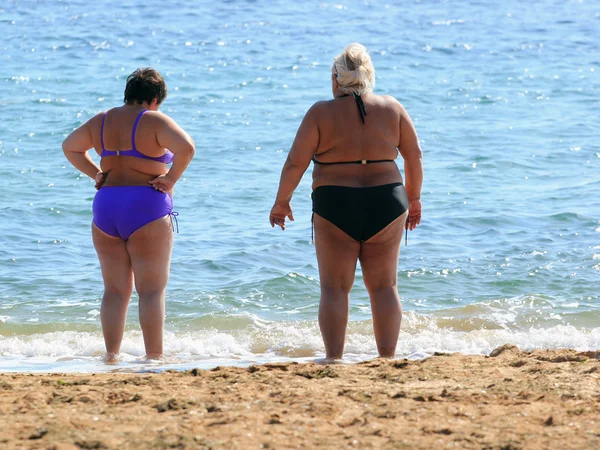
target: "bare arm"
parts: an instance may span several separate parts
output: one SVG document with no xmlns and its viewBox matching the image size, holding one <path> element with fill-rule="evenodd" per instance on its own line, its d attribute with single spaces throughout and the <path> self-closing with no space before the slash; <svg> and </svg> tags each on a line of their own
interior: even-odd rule
<svg viewBox="0 0 600 450">
<path fill-rule="evenodd" d="M 195 144 L 192 138 L 171 118 L 161 113 L 161 118 L 163 122 L 162 126 L 159 126 L 157 132 L 157 142 L 161 147 L 169 149 L 174 155 L 173 163 L 167 174 L 160 176 L 149 182 L 156 189 L 166 192 L 172 190 L 174 185 L 179 179 L 190 163 L 195 153 Z"/>
<path fill-rule="evenodd" d="M 318 147 L 319 141 L 319 133 L 317 117 L 317 112 L 318 104 L 314 104 L 306 114 L 297 132 L 294 142 L 283 167 L 281 174 L 279 186 L 275 202 L 270 215 L 270 222 L 272 226 L 278 225 L 285 230 L 285 218 L 288 217 L 294 221 L 290 203 L 293 194 L 310 163 L 312 158 Z"/>
<path fill-rule="evenodd" d="M 422 206 L 420 201 L 423 176 L 422 153 L 415 128 L 410 117 L 404 108 L 400 106 L 401 110 L 400 123 L 400 138 L 398 148 L 404 160 L 405 177 L 406 177 L 405 183 L 409 202 L 409 221 L 408 228 L 412 230 L 420 223 Z"/>
<path fill-rule="evenodd" d="M 64 154 L 71 164 L 80 171 L 93 179 L 102 171 L 89 155 L 88 151 L 93 148 L 93 144 L 90 123 L 93 118 L 76 129 L 64 140 L 62 146 Z"/>
<path fill-rule="evenodd" d="M 319 143 L 319 131 L 316 116 L 315 105 L 306 114 L 298 130 L 292 146 L 282 170 L 279 187 L 275 203 L 290 203 L 293 193 L 310 163 Z"/>
</svg>

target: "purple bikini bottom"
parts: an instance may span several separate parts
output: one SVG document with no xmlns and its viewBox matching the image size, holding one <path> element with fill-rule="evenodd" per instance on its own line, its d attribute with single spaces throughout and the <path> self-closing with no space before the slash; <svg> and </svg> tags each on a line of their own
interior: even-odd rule
<svg viewBox="0 0 600 450">
<path fill-rule="evenodd" d="M 167 215 L 176 214 L 172 212 L 173 206 L 173 201 L 171 196 L 156 190 L 149 186 L 104 186 L 96 193 L 93 203 L 93 221 L 98 228 L 107 234 L 127 240 L 135 231 L 148 224 Z"/>
</svg>

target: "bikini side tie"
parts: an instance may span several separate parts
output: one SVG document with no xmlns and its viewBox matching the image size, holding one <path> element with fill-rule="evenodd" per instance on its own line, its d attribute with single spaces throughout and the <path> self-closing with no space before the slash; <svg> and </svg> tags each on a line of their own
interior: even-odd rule
<svg viewBox="0 0 600 450">
<path fill-rule="evenodd" d="M 179 214 L 178 212 L 173 212 L 169 213 L 169 214 L 171 221 L 174 233 L 175 231 L 175 226 L 176 224 L 177 233 L 179 233 L 179 230 L 177 218 Z"/>
</svg>

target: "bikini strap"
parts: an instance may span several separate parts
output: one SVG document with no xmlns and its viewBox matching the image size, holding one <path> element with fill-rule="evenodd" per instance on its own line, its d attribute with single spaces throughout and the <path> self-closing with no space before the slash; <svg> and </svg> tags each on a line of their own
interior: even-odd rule
<svg viewBox="0 0 600 450">
<path fill-rule="evenodd" d="M 392 159 L 388 159 L 390 160 L 362 160 L 358 162 L 355 163 L 360 164 L 369 164 L 374 163 L 389 162 L 393 162 L 396 160 Z"/>
<path fill-rule="evenodd" d="M 367 116 L 367 111 L 363 101 L 361 97 L 361 95 L 356 92 L 352 92 L 357 105 L 362 123 L 364 124 L 365 122 L 364 117 Z"/>
<path fill-rule="evenodd" d="M 103 136 L 103 132 L 105 123 L 105 119 L 108 111 L 106 111 L 103 116 L 102 121 L 100 136 L 102 151 L 105 151 Z"/>
<path fill-rule="evenodd" d="M 323 162 L 316 160 L 313 155 L 312 161 L 317 164 L 324 165 L 329 165 L 350 164 L 367 164 L 376 163 L 387 162 L 391 162 L 395 161 L 394 159 L 388 160 L 360 160 L 352 161 L 330 162 Z"/>
<path fill-rule="evenodd" d="M 137 117 L 134 123 L 133 129 L 132 130 L 132 134 L 131 138 L 132 142 L 132 149 L 137 151 L 135 143 L 135 136 L 137 127 L 142 116 L 147 110 L 144 110 L 140 112 L 140 113 Z"/>
</svg>

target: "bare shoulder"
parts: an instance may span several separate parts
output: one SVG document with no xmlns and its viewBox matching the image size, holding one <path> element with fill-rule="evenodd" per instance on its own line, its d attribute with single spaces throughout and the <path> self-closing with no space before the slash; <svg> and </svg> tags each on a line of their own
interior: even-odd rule
<svg viewBox="0 0 600 450">
<path fill-rule="evenodd" d="M 147 111 L 146 116 L 147 114 L 149 120 L 148 124 L 157 134 L 157 136 L 161 135 L 163 140 L 169 136 L 169 139 L 175 138 L 179 139 L 183 139 L 194 145 L 193 140 L 189 134 L 172 118 L 166 114 L 159 111 Z"/>
<path fill-rule="evenodd" d="M 313 104 L 307 111 L 302 122 L 307 123 L 313 122 L 318 123 L 324 118 L 327 117 L 326 111 L 327 112 L 331 106 L 331 100 L 326 100 L 324 101 L 319 101 Z"/>
<path fill-rule="evenodd" d="M 145 117 L 149 117 L 154 119 L 157 120 L 172 120 L 169 116 L 164 113 L 160 111 L 147 110 L 144 115 Z"/>
<path fill-rule="evenodd" d="M 333 104 L 333 100 L 323 100 L 315 103 L 308 109 L 307 114 L 316 115 L 318 115 L 325 111 Z"/>
<path fill-rule="evenodd" d="M 91 127 L 95 128 L 100 127 L 103 119 L 105 115 L 109 110 L 105 110 L 107 111 L 102 111 L 96 114 L 87 121 L 83 126 L 86 127 Z"/>
<path fill-rule="evenodd" d="M 170 117 L 166 114 L 160 111 L 153 111 L 149 110 L 143 115 L 152 121 L 154 125 L 159 125 L 163 124 L 170 125 L 176 124 L 175 120 Z"/>
<path fill-rule="evenodd" d="M 393 109 L 399 113 L 401 115 L 407 114 L 406 113 L 406 111 L 401 103 L 394 97 L 390 95 L 382 95 L 381 97 L 387 106 Z"/>
</svg>

